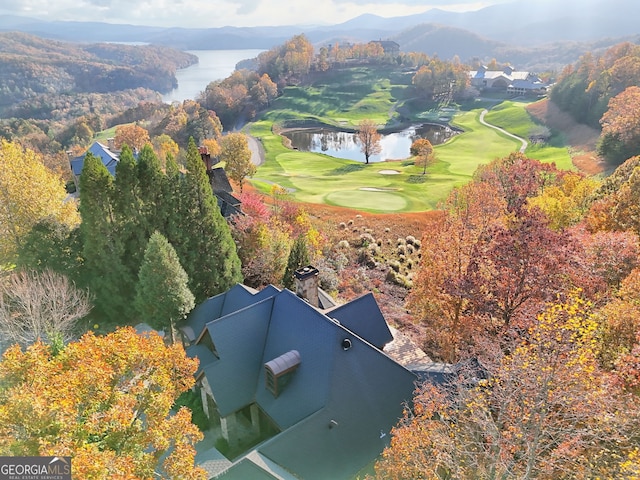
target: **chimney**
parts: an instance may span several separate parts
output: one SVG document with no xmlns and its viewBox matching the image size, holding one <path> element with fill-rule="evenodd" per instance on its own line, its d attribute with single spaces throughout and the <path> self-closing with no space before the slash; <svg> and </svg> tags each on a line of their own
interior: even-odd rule
<svg viewBox="0 0 640 480">
<path fill-rule="evenodd" d="M 312 266 L 306 266 L 296 270 L 294 273 L 296 284 L 296 294 L 305 299 L 312 305 L 316 307 L 320 307 L 319 303 L 318 288 L 318 270 Z"/>
<path fill-rule="evenodd" d="M 115 138 L 111 137 L 107 139 L 107 147 L 110 151 L 114 152 L 115 150 Z"/>
</svg>

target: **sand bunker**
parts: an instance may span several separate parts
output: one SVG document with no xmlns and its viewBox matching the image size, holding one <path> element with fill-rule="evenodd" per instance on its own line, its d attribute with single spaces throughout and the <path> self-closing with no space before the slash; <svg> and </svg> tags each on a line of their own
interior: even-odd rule
<svg viewBox="0 0 640 480">
<path fill-rule="evenodd" d="M 396 170 L 380 170 L 379 173 L 385 175 L 391 175 L 400 174 L 400 172 Z"/>
<path fill-rule="evenodd" d="M 362 187 L 358 189 L 360 190 L 367 191 L 382 192 L 395 191 L 399 189 L 395 188 L 387 188 L 367 187 Z"/>
</svg>

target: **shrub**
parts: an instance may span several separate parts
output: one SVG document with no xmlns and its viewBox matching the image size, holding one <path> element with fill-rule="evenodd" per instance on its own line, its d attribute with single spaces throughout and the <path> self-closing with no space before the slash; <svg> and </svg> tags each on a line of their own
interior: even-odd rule
<svg viewBox="0 0 640 480">
<path fill-rule="evenodd" d="M 396 245 L 405 245 L 405 239 L 403 238 L 398 238 L 396 243 L 398 244 Z"/>
<path fill-rule="evenodd" d="M 414 236 L 410 235 L 406 237 L 406 243 L 410 245 L 411 245 L 415 244 L 416 238 Z"/>
<path fill-rule="evenodd" d="M 421 241 L 416 239 L 414 242 L 413 246 L 417 249 L 417 250 L 421 248 Z"/>
<path fill-rule="evenodd" d="M 339 249 L 348 249 L 350 246 L 348 241 L 346 240 L 342 240 L 338 242 L 337 247 Z"/>
<path fill-rule="evenodd" d="M 345 222 L 340 222 L 338 226 L 339 229 L 343 230 L 347 228 L 347 226 Z"/>
<path fill-rule="evenodd" d="M 404 245 L 400 245 L 397 247 L 397 251 L 398 255 L 406 255 L 407 251 L 407 247 Z"/>
<path fill-rule="evenodd" d="M 400 271 L 400 267 L 401 267 L 400 263 L 398 261 L 394 261 L 389 263 L 389 266 L 393 271 L 398 272 Z"/>
<path fill-rule="evenodd" d="M 406 247 L 406 253 L 409 254 L 413 254 L 415 251 L 414 246 L 410 244 L 409 243 Z"/>
<path fill-rule="evenodd" d="M 366 247 L 372 244 L 375 244 L 376 242 L 375 238 L 372 235 L 368 233 L 364 233 L 359 236 L 360 241 L 360 246 L 365 247 Z"/>
</svg>

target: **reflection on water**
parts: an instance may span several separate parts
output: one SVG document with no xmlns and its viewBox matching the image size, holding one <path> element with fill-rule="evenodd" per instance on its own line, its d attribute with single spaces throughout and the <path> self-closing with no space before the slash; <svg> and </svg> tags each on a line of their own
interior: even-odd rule
<svg viewBox="0 0 640 480">
<path fill-rule="evenodd" d="M 306 129 L 304 130 L 294 130 L 283 133 L 291 142 L 292 148 L 300 150 L 326 154 L 334 157 L 365 162 L 364 155 L 356 141 L 356 134 L 348 132 L 325 129 Z M 434 145 L 443 143 L 457 133 L 457 132 L 446 126 L 429 124 L 416 125 L 395 133 L 383 134 L 380 142 L 382 149 L 381 153 L 370 157 L 370 162 L 376 162 L 406 158 L 410 156 L 410 145 L 419 138 L 426 138 Z"/>
</svg>

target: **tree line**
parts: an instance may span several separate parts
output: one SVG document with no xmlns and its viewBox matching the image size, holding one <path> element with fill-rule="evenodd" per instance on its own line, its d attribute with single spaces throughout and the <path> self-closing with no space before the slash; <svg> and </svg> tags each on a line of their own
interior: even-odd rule
<svg viewBox="0 0 640 480">
<path fill-rule="evenodd" d="M 570 65 L 565 68 L 551 91 L 550 99 L 569 114 L 577 121 L 602 130 L 598 149 L 600 154 L 613 163 L 618 164 L 639 153 L 640 120 L 637 114 L 639 104 L 638 85 L 640 85 L 640 46 L 627 42 L 613 46 L 600 56 L 590 53 L 584 54 L 575 65 Z"/>
<path fill-rule="evenodd" d="M 637 307 L 640 266 L 639 230 L 633 212 L 637 205 L 638 157 L 631 158 L 614 176 L 602 183 L 573 172 L 561 171 L 516 153 L 479 168 L 469 184 L 455 189 L 442 207 L 442 216 L 434 220 L 423 236 L 420 266 L 406 305 L 421 328 L 423 347 L 431 358 L 455 364 L 450 381 L 437 386 L 427 381 L 421 385 L 375 469 L 379 479 L 447 478 L 566 478 L 569 471 L 572 478 L 633 478 L 640 469 L 638 454 L 640 317 Z"/>
</svg>

